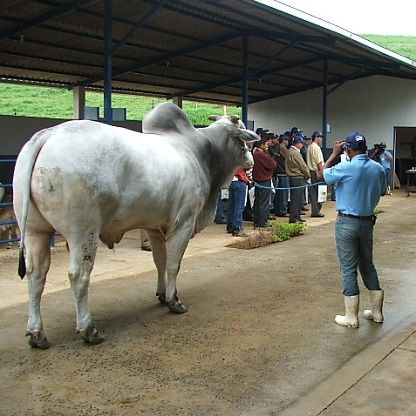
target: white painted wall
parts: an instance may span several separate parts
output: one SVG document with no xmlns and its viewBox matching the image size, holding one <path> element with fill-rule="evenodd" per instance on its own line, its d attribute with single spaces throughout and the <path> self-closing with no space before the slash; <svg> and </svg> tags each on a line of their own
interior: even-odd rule
<svg viewBox="0 0 416 416">
<path fill-rule="evenodd" d="M 361 131 L 366 137 L 369 148 L 382 141 L 386 142 L 388 150 L 393 148 L 394 127 L 416 127 L 416 81 L 380 76 L 376 76 L 347 82 L 328 96 L 328 123 L 331 127 L 331 131 L 327 136 L 327 147 L 332 148 L 333 143 L 337 140 L 344 140 L 347 134 L 354 131 Z M 322 88 L 250 105 L 248 112 L 248 119 L 255 121 L 254 128 L 262 127 L 274 132 L 280 134 L 294 126 L 299 127 L 309 138 L 314 130 L 322 130 Z"/>
</svg>

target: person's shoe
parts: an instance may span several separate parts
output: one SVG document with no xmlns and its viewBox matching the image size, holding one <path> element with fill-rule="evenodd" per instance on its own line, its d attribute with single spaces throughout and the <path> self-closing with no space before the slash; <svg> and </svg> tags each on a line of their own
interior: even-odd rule
<svg viewBox="0 0 416 416">
<path fill-rule="evenodd" d="M 316 213 L 318 214 L 311 214 L 311 218 L 312 217 L 322 218 L 326 216 L 325 215 L 321 213 Z"/>
<path fill-rule="evenodd" d="M 304 207 L 300 210 L 305 211 L 309 211 L 309 208 L 305 207 Z"/>
<path fill-rule="evenodd" d="M 236 230 L 232 231 L 232 236 L 235 237 L 241 237 L 242 235 L 241 231 L 239 230 Z"/>
<path fill-rule="evenodd" d="M 288 214 L 277 214 L 277 217 L 287 217 L 290 215 Z"/>
<path fill-rule="evenodd" d="M 363 315 L 365 319 L 372 320 L 377 323 L 381 323 L 385 320 L 382 313 L 382 309 L 384 298 L 384 290 L 369 290 L 370 295 L 371 309 L 367 310 L 364 310 Z"/>
<path fill-rule="evenodd" d="M 351 328 L 359 328 L 358 314 L 359 306 L 359 294 L 354 296 L 344 296 L 344 300 L 346 315 L 338 315 L 335 317 L 335 321 L 338 325 L 345 326 Z"/>
</svg>

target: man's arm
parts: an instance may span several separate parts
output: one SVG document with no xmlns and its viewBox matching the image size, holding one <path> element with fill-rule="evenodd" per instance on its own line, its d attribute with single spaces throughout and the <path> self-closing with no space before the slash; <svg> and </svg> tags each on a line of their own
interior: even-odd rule
<svg viewBox="0 0 416 416">
<path fill-rule="evenodd" d="M 343 148 L 342 147 L 345 142 L 346 141 L 336 141 L 334 144 L 332 153 L 331 154 L 327 160 L 323 165 L 321 169 L 317 171 L 317 178 L 320 182 L 324 179 L 323 174 L 324 169 L 330 168 L 336 164 L 336 162 L 340 156 L 343 152 Z"/>
</svg>

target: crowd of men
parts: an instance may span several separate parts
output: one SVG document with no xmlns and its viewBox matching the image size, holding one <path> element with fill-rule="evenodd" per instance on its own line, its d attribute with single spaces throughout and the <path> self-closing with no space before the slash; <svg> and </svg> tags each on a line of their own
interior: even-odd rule
<svg viewBox="0 0 416 416">
<path fill-rule="evenodd" d="M 325 217 L 321 212 L 322 203 L 318 201 L 318 186 L 317 171 L 321 169 L 324 161 L 321 146 L 323 136 L 321 132 L 315 130 L 309 139 L 296 127 L 278 136 L 274 133 L 260 127 L 255 130 L 261 140 L 254 143 L 253 151 L 254 165 L 251 169 L 239 169 L 236 173 L 225 197 L 228 199 L 227 216 L 224 211 L 224 193 L 219 199 L 215 222 L 222 224 L 227 224 L 227 231 L 236 237 L 241 235 L 243 220 L 254 221 L 254 228 L 265 228 L 267 222 L 271 216 L 288 217 L 290 223 L 302 223 L 306 221 L 302 217 L 308 211 L 307 202 L 311 204 L 311 217 Z M 255 183 L 255 188 L 247 192 Z"/>
<path fill-rule="evenodd" d="M 318 131 L 313 132 L 311 137 L 307 137 L 295 126 L 290 131 L 277 135 L 260 127 L 255 132 L 262 138 L 256 145 L 265 152 L 275 163 L 273 170 L 270 169 L 268 176 L 262 175 L 262 187 L 258 193 L 263 194 L 262 200 L 266 200 L 266 195 L 272 203 L 271 210 L 264 202 L 259 209 L 263 212 L 269 211 L 279 217 L 289 217 L 289 223 L 306 222 L 302 217 L 308 210 L 307 201 L 311 203 L 311 217 L 324 217 L 321 211 L 322 203 L 318 201 L 318 186 L 317 171 L 321 169 L 324 161 L 321 146 L 324 135 Z M 256 223 L 256 217 L 254 217 L 255 226 L 264 226 L 263 222 Z M 253 175 L 253 179 L 257 183 L 255 176 L 256 166 L 255 162 Z M 270 185 L 266 186 L 268 180 Z"/>
</svg>

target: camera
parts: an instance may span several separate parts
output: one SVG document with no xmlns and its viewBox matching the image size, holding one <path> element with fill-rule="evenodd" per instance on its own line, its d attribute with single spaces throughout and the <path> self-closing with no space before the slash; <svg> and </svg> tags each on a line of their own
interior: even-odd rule
<svg viewBox="0 0 416 416">
<path fill-rule="evenodd" d="M 380 144 L 375 144 L 374 146 L 375 150 L 374 153 L 377 154 L 383 153 L 385 149 L 385 146 L 384 146 Z"/>
</svg>

